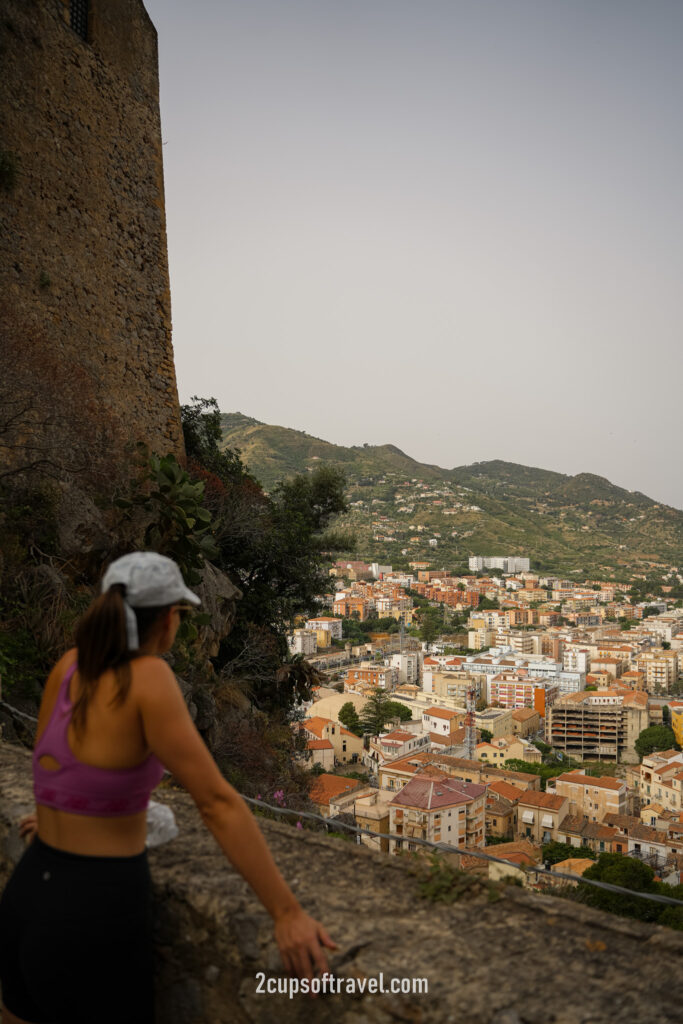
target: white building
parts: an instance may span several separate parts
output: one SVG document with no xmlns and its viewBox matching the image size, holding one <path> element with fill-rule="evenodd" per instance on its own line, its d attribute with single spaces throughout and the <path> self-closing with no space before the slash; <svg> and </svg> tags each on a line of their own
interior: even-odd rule
<svg viewBox="0 0 683 1024">
<path fill-rule="evenodd" d="M 381 565 L 377 563 L 372 563 L 370 566 L 371 575 L 376 579 L 381 579 L 392 574 L 392 565 Z"/>
<path fill-rule="evenodd" d="M 530 559 L 526 557 L 512 556 L 471 556 L 469 559 L 469 570 L 478 572 L 487 569 L 498 569 L 505 573 L 528 572 L 530 569 Z"/>
<path fill-rule="evenodd" d="M 326 616 L 319 617 L 310 619 L 306 621 L 305 626 L 307 630 L 324 630 L 328 632 L 333 639 L 342 639 L 342 620 L 334 617 Z"/>
<path fill-rule="evenodd" d="M 398 670 L 398 677 L 399 685 L 405 683 L 418 685 L 420 676 L 420 663 L 422 659 L 422 652 L 404 652 L 391 655 L 388 659 L 388 664 Z"/>
<path fill-rule="evenodd" d="M 293 654 L 311 655 L 317 653 L 317 635 L 315 630 L 311 629 L 296 629 L 288 639 L 289 650 Z"/>
</svg>

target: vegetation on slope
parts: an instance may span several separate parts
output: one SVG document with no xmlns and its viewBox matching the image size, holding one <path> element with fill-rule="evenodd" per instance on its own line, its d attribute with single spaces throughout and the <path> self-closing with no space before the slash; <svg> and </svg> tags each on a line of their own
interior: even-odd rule
<svg viewBox="0 0 683 1024">
<path fill-rule="evenodd" d="M 343 467 L 348 483 L 349 514 L 343 522 L 357 534 L 356 556 L 402 566 L 413 560 L 429 560 L 435 567 L 464 568 L 469 554 L 528 554 L 535 569 L 627 580 L 631 575 L 683 564 L 683 512 L 655 502 L 639 492 L 630 492 L 595 474 L 568 475 L 496 460 L 448 470 L 416 462 L 393 445 L 344 447 L 284 427 L 267 425 L 236 412 L 222 416 L 223 445 L 238 449 L 247 467 L 269 489 L 293 473 L 308 473 L 321 464 Z"/>
</svg>

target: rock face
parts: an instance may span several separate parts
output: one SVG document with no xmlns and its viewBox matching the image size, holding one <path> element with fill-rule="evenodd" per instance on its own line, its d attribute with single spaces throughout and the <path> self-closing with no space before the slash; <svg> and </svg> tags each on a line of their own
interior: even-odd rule
<svg viewBox="0 0 683 1024">
<path fill-rule="evenodd" d="M 677 982 L 682 966 L 683 934 L 615 917 L 559 899 L 537 895 L 512 887 L 493 893 L 475 884 L 467 901 L 447 905 L 422 899 L 411 862 L 378 854 L 352 844 L 265 820 L 262 826 L 279 865 L 306 909 L 323 922 L 340 948 L 329 958 L 334 975 L 343 981 L 383 978 L 386 988 L 392 978 L 427 978 L 429 994 L 345 994 L 317 998 L 257 993 L 258 972 L 274 978 L 279 970 L 269 919 L 240 877 L 227 864 L 187 796 L 162 785 L 154 798 L 173 807 L 180 830 L 179 838 L 150 852 L 156 900 L 158 1024 L 269 1024 L 277 1022 L 420 1022 L 434 1024 L 673 1024 L 682 1020 Z M 0 772 L 4 781 L 0 801 L 0 865 L 4 878 L 22 851 L 14 822 L 30 805 L 30 760 L 27 751 L 0 743 Z"/>
<path fill-rule="evenodd" d="M 14 394 L 28 395 L 30 408 L 16 423 L 15 449 L 58 463 L 68 451 L 70 470 L 122 450 L 126 442 L 145 441 L 152 450 L 184 456 L 171 338 L 171 320 L 158 89 L 157 36 L 141 0 L 93 0 L 80 6 L 61 0 L 4 0 L 0 29 L 3 87 L 0 93 L 0 344 L 0 376 L 15 380 Z M 71 27 L 71 10 L 79 6 L 89 11 L 83 34 Z"/>
</svg>

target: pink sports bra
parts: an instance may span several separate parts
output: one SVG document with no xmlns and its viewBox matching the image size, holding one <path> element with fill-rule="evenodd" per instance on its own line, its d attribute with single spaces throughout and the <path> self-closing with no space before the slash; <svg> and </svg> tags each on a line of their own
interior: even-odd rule
<svg viewBox="0 0 683 1024">
<path fill-rule="evenodd" d="M 140 764 L 132 768 L 120 769 L 106 769 L 86 764 L 78 760 L 71 751 L 68 740 L 68 730 L 73 709 L 69 694 L 69 684 L 77 666 L 75 662 L 65 674 L 49 721 L 34 749 L 33 760 L 34 792 L 36 803 L 67 812 L 92 816 L 112 817 L 136 814 L 147 808 L 151 791 L 159 784 L 165 768 L 155 755 L 151 754 Z M 45 755 L 53 757 L 60 767 L 52 770 L 42 767 L 38 760 Z"/>
</svg>

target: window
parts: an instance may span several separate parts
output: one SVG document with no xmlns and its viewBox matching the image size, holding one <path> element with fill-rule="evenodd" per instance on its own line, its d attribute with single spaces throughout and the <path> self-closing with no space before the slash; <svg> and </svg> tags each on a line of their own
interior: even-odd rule
<svg viewBox="0 0 683 1024">
<path fill-rule="evenodd" d="M 88 26 L 89 4 L 88 0 L 70 0 L 70 26 L 84 40 L 88 40 Z"/>
</svg>

